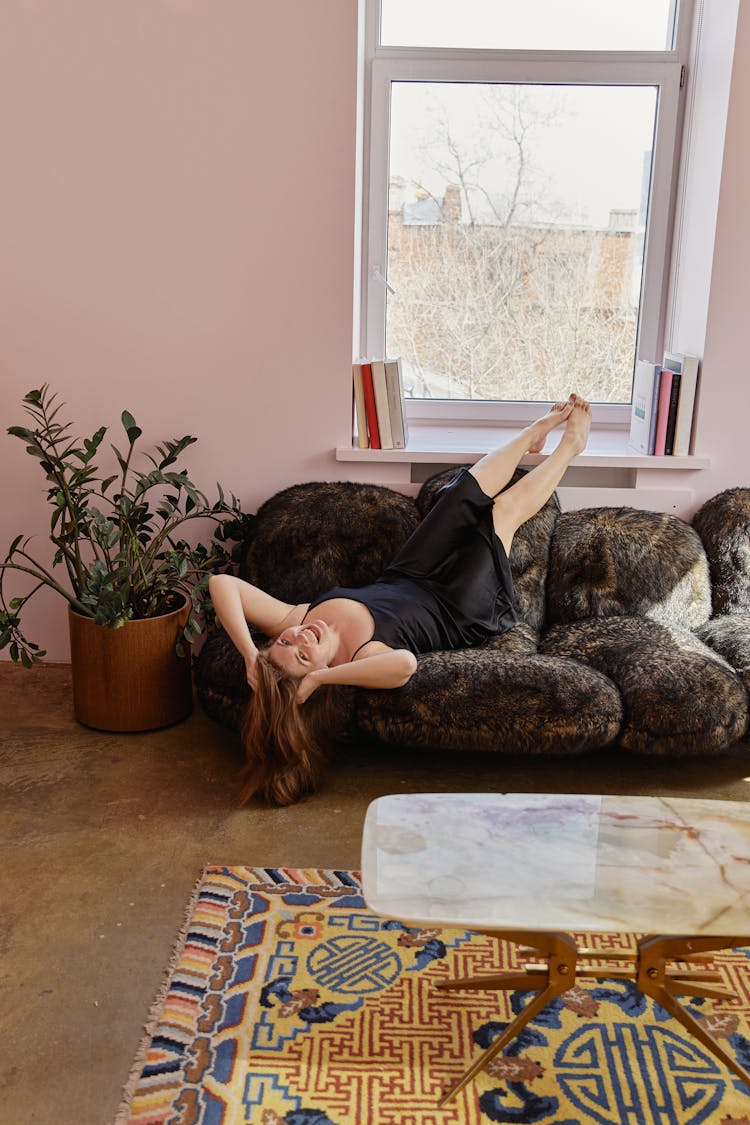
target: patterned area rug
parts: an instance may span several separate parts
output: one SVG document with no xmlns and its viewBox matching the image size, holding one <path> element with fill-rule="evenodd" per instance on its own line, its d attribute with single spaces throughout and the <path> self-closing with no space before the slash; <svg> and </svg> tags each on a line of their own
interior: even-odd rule
<svg viewBox="0 0 750 1125">
<path fill-rule="evenodd" d="M 480 1125 L 491 1122 L 540 1123 L 544 1125 L 750 1125 L 750 1090 L 659 1008 L 623 980 L 592 981 L 589 988 L 576 987 L 534 1019 L 520 1037 L 443 1110 L 436 1101 L 524 1005 L 529 993 L 441 992 L 434 987 L 437 980 L 519 967 L 518 955 L 510 945 L 457 929 L 421 929 L 377 916 L 365 906 L 355 872 L 209 866 L 197 886 L 164 991 L 158 1000 L 116 1124 L 159 1125 Z M 692 1001 L 689 1008 L 750 1067 L 750 948 L 717 955 L 716 965 L 740 1001 Z M 633 949 L 627 935 L 601 935 L 597 949 Z"/>
</svg>

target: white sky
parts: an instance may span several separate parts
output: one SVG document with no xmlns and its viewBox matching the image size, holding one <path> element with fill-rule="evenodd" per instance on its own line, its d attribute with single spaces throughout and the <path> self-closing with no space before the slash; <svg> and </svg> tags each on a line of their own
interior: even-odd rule
<svg viewBox="0 0 750 1125">
<path fill-rule="evenodd" d="M 390 45 L 412 45 L 509 49 L 566 50 L 666 50 L 668 23 L 672 6 L 671 0 L 382 0 L 382 43 Z"/>
<path fill-rule="evenodd" d="M 644 153 L 651 151 L 656 103 L 654 88 L 536 87 L 534 97 L 539 114 L 556 113 L 551 125 L 537 128 L 524 153 L 535 167 L 537 187 L 544 187 L 547 203 L 556 207 L 559 220 L 606 227 L 611 209 L 641 209 Z M 671 0 L 382 0 L 382 41 L 387 44 L 520 49 L 664 50 L 671 10 Z M 486 155 L 490 133 L 477 127 L 482 111 L 477 91 L 468 86 L 406 83 L 393 87 L 390 175 L 423 182 L 436 195 L 441 197 L 448 177 L 434 170 L 436 120 L 442 113 L 450 122 L 451 131 L 462 152 L 474 156 Z M 494 193 L 509 189 L 514 173 L 513 165 L 498 145 L 495 159 L 483 172 L 485 187 Z M 538 222 L 550 217 L 540 212 Z"/>
<path fill-rule="evenodd" d="M 527 114 L 539 119 L 524 146 L 524 156 L 533 170 L 527 189 L 533 188 L 541 209 L 525 218 L 542 223 L 548 219 L 606 227 L 611 209 L 641 209 L 644 154 L 652 149 L 656 94 L 653 87 L 589 87 L 535 86 L 526 90 L 530 103 Z M 441 115 L 449 124 L 450 133 L 464 160 L 494 156 L 476 175 L 492 195 L 511 191 L 516 177 L 515 153 L 488 124 L 482 128 L 482 115 L 488 115 L 481 86 L 451 84 L 395 83 L 392 98 L 390 175 L 424 183 L 429 191 L 442 198 L 446 182 L 458 180 L 451 172 L 437 170 L 435 164 L 452 164 L 444 147 L 438 143 Z M 541 120 L 551 114 L 552 121 Z"/>
</svg>

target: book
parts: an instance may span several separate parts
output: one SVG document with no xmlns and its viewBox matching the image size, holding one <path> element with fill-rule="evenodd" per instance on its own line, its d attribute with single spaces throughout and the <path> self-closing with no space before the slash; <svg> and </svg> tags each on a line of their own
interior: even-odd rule
<svg viewBox="0 0 750 1125">
<path fill-rule="evenodd" d="M 380 440 L 380 448 L 385 449 L 393 449 L 393 444 L 384 361 L 380 360 L 372 360 L 371 367 Z"/>
<path fill-rule="evenodd" d="M 666 369 L 662 369 L 659 388 L 658 407 L 654 454 L 660 456 L 665 455 L 666 438 L 673 373 Z"/>
<path fill-rule="evenodd" d="M 394 448 L 399 449 L 405 448 L 408 443 L 408 425 L 404 401 L 402 372 L 400 359 L 385 361 L 385 370 L 393 444 Z"/>
<path fill-rule="evenodd" d="M 369 447 L 380 450 L 381 446 L 371 366 L 367 361 L 360 364 L 362 372 L 363 388 L 369 438 Z"/>
<path fill-rule="evenodd" d="M 367 422 L 362 369 L 360 364 L 354 362 L 352 366 L 353 380 L 353 390 L 357 440 L 357 448 L 369 448 L 369 439 Z"/>
<path fill-rule="evenodd" d="M 654 453 L 659 397 L 662 366 L 651 361 L 638 360 L 635 367 L 632 398 L 629 444 L 638 453 L 649 455 Z"/>
<path fill-rule="evenodd" d="M 675 427 L 681 380 L 681 375 L 677 372 L 672 372 L 672 376 L 667 424 L 665 439 L 665 455 L 673 455 Z"/>
<path fill-rule="evenodd" d="M 673 454 L 678 457 L 691 453 L 691 442 L 700 362 L 698 356 L 666 352 L 664 358 L 663 367 L 680 376 L 680 386 L 674 437 Z"/>
</svg>

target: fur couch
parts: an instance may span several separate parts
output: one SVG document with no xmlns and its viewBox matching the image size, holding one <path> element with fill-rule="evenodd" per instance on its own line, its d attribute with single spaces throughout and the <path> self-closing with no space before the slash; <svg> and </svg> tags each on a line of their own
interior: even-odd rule
<svg viewBox="0 0 750 1125">
<path fill-rule="evenodd" d="M 704 504 L 690 525 L 672 515 L 605 507 L 561 513 L 556 496 L 516 534 L 511 555 L 520 621 L 515 628 L 477 648 L 422 655 L 412 680 L 399 690 L 340 689 L 340 732 L 343 739 L 365 734 L 394 746 L 551 755 L 573 754 L 617 745 L 646 755 L 707 755 L 720 752 L 744 737 L 750 722 L 750 488 L 725 491 Z M 382 486 L 347 482 L 298 484 L 273 496 L 249 519 L 240 575 L 287 602 L 306 602 L 332 585 L 357 586 L 376 578 L 431 504 L 435 491 L 456 473 L 451 468 L 426 481 L 415 500 Z M 222 630 L 210 635 L 195 663 L 197 693 L 208 715 L 236 730 L 249 694 L 242 661 Z"/>
</svg>

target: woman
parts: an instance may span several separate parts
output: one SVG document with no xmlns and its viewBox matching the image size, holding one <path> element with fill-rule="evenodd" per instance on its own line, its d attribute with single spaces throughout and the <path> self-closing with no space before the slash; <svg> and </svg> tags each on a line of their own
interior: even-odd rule
<svg viewBox="0 0 750 1125">
<path fill-rule="evenodd" d="M 247 759 L 243 800 L 259 792 L 272 804 L 289 804 L 314 787 L 324 760 L 325 736 L 333 714 L 330 692 L 320 690 L 337 685 L 384 689 L 404 686 L 416 670 L 418 652 L 469 647 L 512 627 L 516 620 L 509 557 L 513 535 L 551 496 L 572 458 L 585 448 L 592 418 L 589 403 L 573 394 L 506 444 L 460 474 L 439 492 L 437 501 L 382 576 L 372 585 L 357 589 L 334 588 L 308 604 L 290 605 L 231 575 L 216 575 L 210 579 L 210 594 L 219 619 L 244 660 L 248 682 L 253 689 L 242 730 Z M 541 451 L 550 431 L 564 422 L 565 430 L 553 453 L 503 492 L 524 453 Z M 249 622 L 274 639 L 266 649 L 258 650 L 251 637 Z"/>
</svg>

